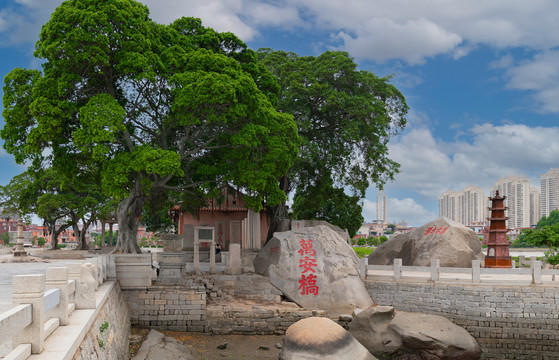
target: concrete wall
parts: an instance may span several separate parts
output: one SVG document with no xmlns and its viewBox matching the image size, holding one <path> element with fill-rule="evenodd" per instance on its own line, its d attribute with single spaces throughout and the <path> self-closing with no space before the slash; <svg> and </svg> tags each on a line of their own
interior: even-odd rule
<svg viewBox="0 0 559 360">
<path fill-rule="evenodd" d="M 394 306 L 397 310 L 435 314 L 444 316 L 466 329 L 476 338 L 483 350 L 482 359 L 559 359 L 559 287 L 535 285 L 529 286 L 485 285 L 456 285 L 440 283 L 419 283 L 398 281 L 378 281 L 367 279 L 365 284 L 375 304 Z"/>
<path fill-rule="evenodd" d="M 125 360 L 129 358 L 129 347 L 130 325 L 128 306 L 118 285 L 113 287 L 105 303 L 102 307 L 93 324 L 77 350 L 73 358 L 75 360 L 88 360 L 121 359 Z"/>
</svg>

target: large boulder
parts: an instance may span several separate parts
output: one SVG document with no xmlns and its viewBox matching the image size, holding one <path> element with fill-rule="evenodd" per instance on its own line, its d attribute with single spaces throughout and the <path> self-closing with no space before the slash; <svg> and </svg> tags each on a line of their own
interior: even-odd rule
<svg viewBox="0 0 559 360">
<path fill-rule="evenodd" d="M 373 354 L 380 357 L 387 356 L 399 358 L 411 359 L 410 354 L 416 355 L 415 359 L 424 359 L 435 360 L 439 359 L 460 360 L 479 359 L 481 352 L 481 348 L 475 339 L 464 329 L 454 324 L 449 320 L 441 316 L 418 313 L 395 311 L 393 307 L 387 306 L 380 306 L 367 308 L 355 315 L 349 326 L 349 332 Z"/>
<path fill-rule="evenodd" d="M 368 257 L 368 264 L 373 265 L 392 265 L 395 258 L 401 258 L 403 266 L 430 266 L 431 260 L 438 259 L 441 267 L 460 267 L 464 268 L 471 267 L 471 260 L 478 260 L 483 264 L 484 258 L 481 246 L 481 242 L 475 232 L 461 224 L 446 218 L 440 218 L 407 233 L 395 236 L 382 244 Z"/>
<path fill-rule="evenodd" d="M 263 247 L 254 260 L 255 272 L 268 277 L 271 283 L 283 293 L 285 297 L 305 308 L 319 309 L 335 313 L 350 313 L 356 308 L 364 308 L 374 305 L 359 275 L 358 268 L 359 260 L 354 250 L 336 232 L 325 226 L 307 227 L 280 233 L 275 233 L 273 238 Z"/>
<path fill-rule="evenodd" d="M 137 354 L 132 360 L 158 360 L 163 359 L 186 360 L 194 360 L 198 359 L 196 351 L 178 341 L 171 337 L 167 337 L 163 334 L 155 330 L 151 330 L 146 339 L 142 344 Z"/>
<path fill-rule="evenodd" d="M 377 359 L 347 331 L 333 321 L 327 318 L 312 317 L 300 320 L 292 325 L 287 329 L 283 346 L 279 356 L 280 360 L 372 360 Z"/>
</svg>

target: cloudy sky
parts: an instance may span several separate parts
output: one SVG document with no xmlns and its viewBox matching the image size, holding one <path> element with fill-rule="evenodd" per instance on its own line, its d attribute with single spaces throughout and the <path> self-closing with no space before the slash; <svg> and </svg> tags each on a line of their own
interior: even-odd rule
<svg viewBox="0 0 559 360">
<path fill-rule="evenodd" d="M 393 75 L 393 82 L 404 94 L 411 109 L 405 131 L 391 141 L 390 156 L 401 164 L 401 173 L 385 189 L 389 199 L 389 221 L 405 220 L 412 225 L 421 225 L 436 218 L 438 213 L 437 197 L 447 189 L 460 190 L 471 183 L 487 190 L 498 179 L 512 174 L 526 176 L 539 188 L 539 176 L 553 167 L 559 167 L 559 35 L 559 2 L 551 0 L 468 0 L 268 0 L 142 0 L 151 10 L 152 19 L 166 24 L 181 16 L 201 17 L 204 24 L 217 30 L 234 32 L 253 49 L 264 47 L 295 52 L 301 55 L 317 55 L 329 49 L 346 50 L 355 58 L 361 69 L 372 71 L 379 75 Z M 0 78 L 16 67 L 37 68 L 39 63 L 31 56 L 41 26 L 61 0 L 3 0 L 0 4 Z M 14 164 L 13 158 L 0 149 L 0 184 L 4 184 L 24 169 Z M 370 188 L 364 201 L 364 217 L 368 221 L 376 218 L 376 188 Z"/>
</svg>

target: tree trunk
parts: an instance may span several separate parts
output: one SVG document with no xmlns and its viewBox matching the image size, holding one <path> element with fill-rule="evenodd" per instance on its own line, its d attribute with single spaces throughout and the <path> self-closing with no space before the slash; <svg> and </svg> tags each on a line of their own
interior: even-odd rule
<svg viewBox="0 0 559 360">
<path fill-rule="evenodd" d="M 118 233 L 116 246 L 113 252 L 118 252 L 127 254 L 142 253 L 137 241 L 137 235 L 140 219 L 141 221 L 142 210 L 145 200 L 145 196 L 138 186 L 132 190 L 129 196 L 121 201 L 118 206 Z"/>
<path fill-rule="evenodd" d="M 278 226 L 282 220 L 289 219 L 288 208 L 285 203 L 269 207 L 268 208 L 268 212 L 271 220 L 270 225 L 266 239 L 266 243 L 272 238 L 274 233 L 278 230 Z M 279 179 L 280 184 L 280 188 L 288 195 L 290 190 L 289 187 L 290 182 L 287 176 L 285 176 Z"/>
</svg>

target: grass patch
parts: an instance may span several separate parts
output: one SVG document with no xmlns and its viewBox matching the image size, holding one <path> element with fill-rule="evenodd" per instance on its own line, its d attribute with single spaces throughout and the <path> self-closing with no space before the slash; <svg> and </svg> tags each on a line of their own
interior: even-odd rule
<svg viewBox="0 0 559 360">
<path fill-rule="evenodd" d="M 374 248 L 370 247 L 354 247 L 353 249 L 357 254 L 359 258 L 361 258 L 366 255 L 368 255 L 373 252 Z"/>
</svg>

